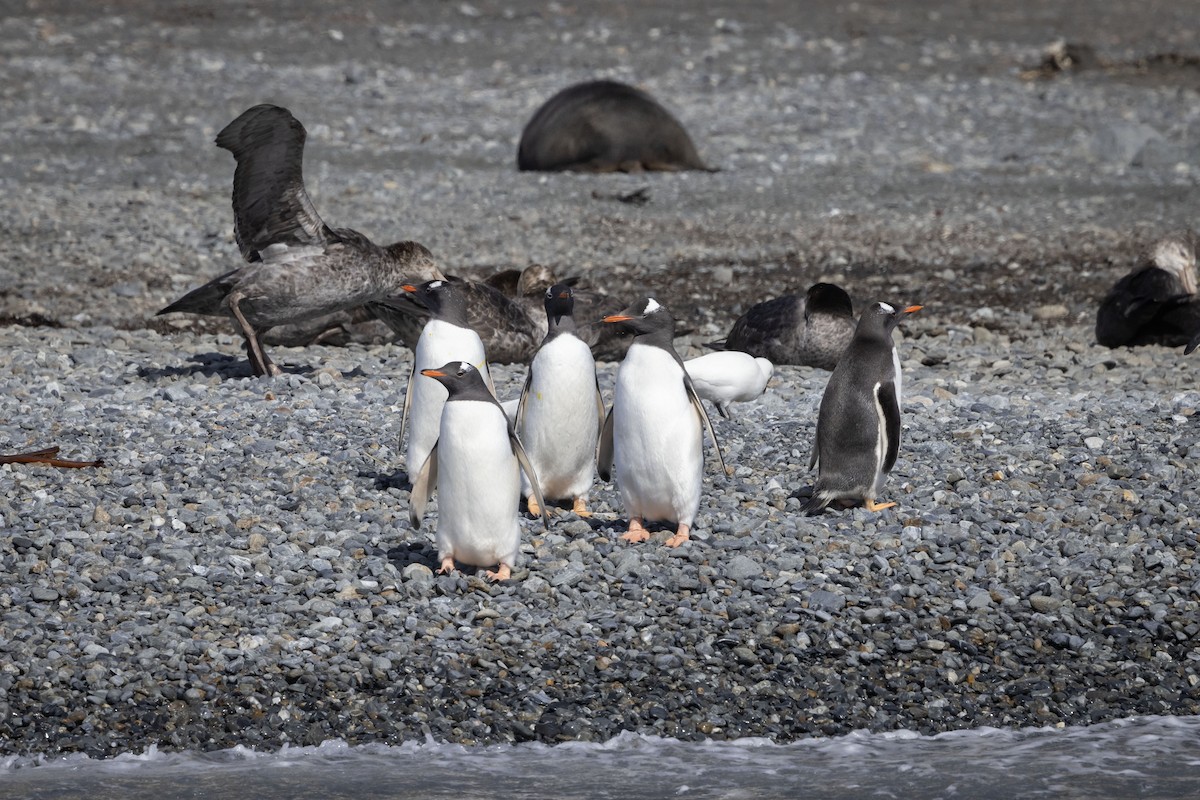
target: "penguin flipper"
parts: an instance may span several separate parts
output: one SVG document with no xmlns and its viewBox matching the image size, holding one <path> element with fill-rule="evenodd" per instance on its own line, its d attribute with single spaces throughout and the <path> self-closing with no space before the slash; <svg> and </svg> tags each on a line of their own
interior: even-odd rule
<svg viewBox="0 0 1200 800">
<path fill-rule="evenodd" d="M 598 425 L 597 429 L 598 433 L 603 431 L 606 421 L 606 411 L 602 395 L 600 389 L 599 382 L 597 376 L 595 387 L 595 398 L 597 410 L 597 421 Z M 596 447 L 599 448 L 599 436 Z M 1198 335 L 1198 341 L 1200 341 L 1200 335 Z"/>
<path fill-rule="evenodd" d="M 1186 355 L 1190 354 L 1200 346 L 1200 332 L 1197 332 L 1188 343 L 1185 348 L 1184 353 Z"/>
<path fill-rule="evenodd" d="M 531 386 L 533 374 L 533 366 L 531 364 L 520 394 L 514 422 L 514 427 L 516 431 L 523 431 L 524 419 L 527 401 Z"/>
<path fill-rule="evenodd" d="M 610 407 L 602 425 L 598 447 L 597 462 L 597 474 L 605 482 L 611 481 L 614 448 L 613 433 L 613 408 Z"/>
<path fill-rule="evenodd" d="M 432 488 L 436 487 L 438 467 L 438 450 L 436 442 L 430 453 L 413 483 L 410 493 L 410 522 L 414 530 L 419 530 L 428 500 L 432 495 Z"/>
<path fill-rule="evenodd" d="M 685 370 L 684 379 L 685 386 L 689 399 L 696 410 L 711 439 L 723 472 L 728 476 L 732 476 L 732 470 L 725 464 L 719 443 L 709 417 L 700 398 L 696 392 L 691 380 Z"/>
<path fill-rule="evenodd" d="M 897 458 L 900 438 L 900 411 L 894 382 L 888 381 L 876 385 L 876 398 L 882 412 L 885 429 L 887 447 L 884 457 L 882 470 L 885 474 L 892 469 Z"/>
<path fill-rule="evenodd" d="M 525 473 L 530 483 L 532 493 L 537 503 L 541 513 L 544 529 L 548 529 L 549 524 L 546 506 L 541 488 L 535 471 L 516 433 L 510 424 L 508 431 L 510 444 L 521 468 Z"/>
<path fill-rule="evenodd" d="M 410 409 L 413 391 L 413 386 L 416 375 L 416 364 L 415 355 L 406 390 L 404 405 L 402 412 L 402 417 L 399 438 L 400 445 L 403 443 L 410 413 Z"/>
</svg>

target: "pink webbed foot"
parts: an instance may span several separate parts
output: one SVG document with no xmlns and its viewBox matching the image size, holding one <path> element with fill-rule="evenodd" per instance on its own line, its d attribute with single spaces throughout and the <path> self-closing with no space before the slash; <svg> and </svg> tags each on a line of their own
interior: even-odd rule
<svg viewBox="0 0 1200 800">
<path fill-rule="evenodd" d="M 680 523 L 675 534 L 668 539 L 665 543 L 666 547 L 675 548 L 689 540 L 689 526 L 685 524 Z"/>
<path fill-rule="evenodd" d="M 496 582 L 501 582 L 507 580 L 511 577 L 511 569 L 509 565 L 501 563 L 496 571 L 486 571 L 484 574 L 486 578 Z"/>
<path fill-rule="evenodd" d="M 448 556 L 442 559 L 440 567 L 437 571 L 438 574 L 449 574 L 455 572 L 454 560 L 452 556 Z"/>
<path fill-rule="evenodd" d="M 649 537 L 649 533 L 644 526 L 641 518 L 631 518 L 627 532 L 620 537 L 622 540 L 633 543 L 638 543 L 646 541 Z"/>
</svg>

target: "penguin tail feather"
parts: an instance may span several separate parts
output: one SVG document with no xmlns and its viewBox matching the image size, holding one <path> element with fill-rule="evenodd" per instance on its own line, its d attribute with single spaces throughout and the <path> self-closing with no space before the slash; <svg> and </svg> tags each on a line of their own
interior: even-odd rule
<svg viewBox="0 0 1200 800">
<path fill-rule="evenodd" d="M 726 338 L 705 343 L 704 346 L 710 349 L 718 351 L 724 351 L 726 348 Z"/>
<path fill-rule="evenodd" d="M 829 504 L 831 500 L 814 491 L 814 494 L 803 503 L 800 509 L 801 513 L 807 516 L 812 516 L 822 513 Z"/>
</svg>

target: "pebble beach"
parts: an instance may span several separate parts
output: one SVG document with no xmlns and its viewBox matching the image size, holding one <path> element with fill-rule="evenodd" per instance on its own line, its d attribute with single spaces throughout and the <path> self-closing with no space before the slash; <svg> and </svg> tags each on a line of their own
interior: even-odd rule
<svg viewBox="0 0 1200 800">
<path fill-rule="evenodd" d="M 1194 28 L 1173 4 L 1110 3 L 1087 20 L 1030 3 L 969 17 L 913 5 L 764 4 L 753 14 L 728 6 L 416 2 L 399 11 L 382 2 L 288 18 L 274 6 L 111 4 L 84 15 L 63 4 L 26 2 L 0 20 L 0 230 L 0 452 L 61 446 L 64 458 L 104 459 L 96 469 L 0 464 L 0 754 L 115 754 L 157 747 L 182 750 L 433 740 L 460 743 L 604 741 L 626 731 L 692 740 L 762 736 L 781 742 L 848 732 L 1085 725 L 1140 715 L 1200 715 L 1199 359 L 1162 347 L 1110 350 L 1094 344 L 1095 303 L 1153 238 L 1195 225 L 1200 207 L 1200 72 L 1186 60 L 1150 56 L 1200 52 Z M 322 216 L 383 241 L 417 239 L 453 272 L 473 276 L 545 262 L 617 297 L 655 296 L 679 317 L 679 352 L 696 356 L 751 303 L 825 279 L 846 286 L 859 310 L 874 299 L 926 306 L 902 325 L 905 382 L 902 449 L 883 496 L 897 508 L 798 515 L 826 371 L 780 366 L 763 397 L 714 422 L 731 477 L 710 464 L 692 541 L 668 550 L 665 527 L 640 546 L 618 540 L 627 523 L 612 485 L 596 484 L 589 520 L 559 509 L 547 531 L 528 518 L 514 578 L 496 585 L 470 570 L 438 576 L 430 523 L 413 532 L 398 436 L 411 352 L 367 335 L 340 346 L 272 347 L 282 378 L 253 379 L 231 322 L 152 316 L 161 306 L 239 262 L 228 201 L 233 159 L 210 143 L 223 124 L 258 101 L 286 105 L 309 129 L 305 179 Z M 601 75 L 640 84 L 680 117 L 718 173 L 607 176 L 518 174 L 513 163 L 521 126 L 540 102 L 567 83 Z M 1103 64 L 1063 76 L 1039 72 L 1047 45 L 1064 36 L 1094 44 Z M 501 400 L 519 393 L 525 367 L 499 364 L 492 371 Z M 617 364 L 600 364 L 607 401 Z M 646 204 L 620 202 L 643 188 Z"/>
</svg>

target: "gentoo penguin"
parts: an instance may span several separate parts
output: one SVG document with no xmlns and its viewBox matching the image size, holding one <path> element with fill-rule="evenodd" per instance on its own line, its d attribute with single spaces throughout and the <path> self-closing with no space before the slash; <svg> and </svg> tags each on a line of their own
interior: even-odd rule
<svg viewBox="0 0 1200 800">
<path fill-rule="evenodd" d="M 1134 269 L 1118 281 L 1101 303 L 1097 315 L 1095 332 L 1098 343 L 1110 348 L 1154 344 L 1172 347 L 1186 344 L 1200 329 L 1200 300 L 1197 296 L 1196 255 L 1194 235 L 1170 236 L 1155 242 L 1143 255 Z"/>
<path fill-rule="evenodd" d="M 816 283 L 809 288 L 804 297 L 786 295 L 756 304 L 738 319 L 724 340 L 709 344 L 716 349 L 734 350 L 769 359 L 772 363 L 811 366 L 831 371 L 854 334 L 855 327 L 851 299 L 842 288 L 830 283 Z"/>
<path fill-rule="evenodd" d="M 621 538 L 633 542 L 645 541 L 649 535 L 643 524 L 645 520 L 663 520 L 677 522 L 677 531 L 665 544 L 674 548 L 686 541 L 698 509 L 703 475 L 702 430 L 707 429 L 723 468 L 728 474 L 711 422 L 673 345 L 674 317 L 653 298 L 644 298 L 620 314 L 604 317 L 603 322 L 619 326 L 634 337 L 617 371 L 614 400 L 602 430 L 597 469 L 603 481 L 614 477 L 630 519 L 628 531 Z"/>
<path fill-rule="evenodd" d="M 594 358 L 588 345 L 577 336 L 573 310 L 573 292 L 569 285 L 560 282 L 547 289 L 544 302 L 549 330 L 530 366 L 520 397 L 517 413 L 517 432 L 524 443 L 544 494 L 551 501 L 572 500 L 574 513 L 589 517 L 586 505 L 587 495 L 594 478 L 596 450 L 605 412 L 598 385 Z M 521 486 L 531 514 L 538 514 L 540 509 L 531 493 L 531 482 L 526 478 Z"/>
<path fill-rule="evenodd" d="M 410 520 L 415 530 L 419 529 L 427 501 L 435 487 L 439 497 L 436 540 L 441 573 L 453 571 L 455 560 L 477 566 L 499 565 L 498 570 L 485 572 L 486 577 L 499 581 L 507 580 L 518 556 L 519 538 L 520 470 L 525 472 L 539 505 L 544 506 L 537 477 L 515 432 L 479 371 L 470 363 L 455 361 L 435 369 L 424 369 L 420 373 L 441 385 L 448 396 L 441 413 L 438 440 L 418 472 L 411 491 Z M 548 518 L 542 513 L 543 526 L 548 526 Z"/>
<path fill-rule="evenodd" d="M 819 471 L 812 497 L 801 507 L 804 514 L 816 514 L 834 501 L 863 502 L 868 510 L 876 511 L 890 507 L 896 503 L 876 504 L 875 500 L 896 460 L 900 437 L 900 412 L 902 400 L 902 377 L 898 353 L 891 336 L 902 316 L 918 311 L 922 307 L 914 304 L 899 312 L 890 304 L 878 302 L 864 311 L 858 323 L 853 339 L 830 376 L 819 409 L 815 443 L 809 467 L 818 466 Z"/>
<path fill-rule="evenodd" d="M 517 165 L 520 171 L 642 172 L 649 171 L 710 170 L 700 158 L 693 142 L 680 122 L 647 93 L 628 85 L 608 80 L 598 80 L 573 85 L 556 94 L 537 110 L 524 128 L 518 148 Z"/>
<path fill-rule="evenodd" d="M 766 358 L 757 358 L 740 351 L 724 351 L 710 353 L 685 361 L 684 365 L 698 395 L 714 404 L 723 417 L 729 418 L 729 405 L 733 402 L 744 402 L 752 400 L 762 395 L 773 373 L 773 364 Z"/>
<path fill-rule="evenodd" d="M 422 370 L 435 368 L 450 361 L 466 361 L 484 373 L 486 384 L 491 388 L 491 380 L 487 370 L 484 346 L 478 334 L 467 324 L 467 296 L 461 290 L 461 284 L 449 281 L 433 280 L 417 286 L 407 285 L 401 287 L 430 313 L 414 351 L 414 365 L 408 384 L 401 425 L 401 438 L 408 431 L 406 465 L 411 483 L 437 440 L 438 430 L 447 393 L 442 384 L 437 381 L 420 380 L 417 376 Z"/>
<path fill-rule="evenodd" d="M 255 375 L 277 375 L 281 372 L 264 351 L 260 337 L 271 327 L 304 321 L 357 306 L 398 292 L 403 284 L 441 276 L 429 250 L 414 242 L 400 242 L 381 248 L 356 230 L 329 227 L 319 216 L 303 185 L 302 161 L 306 130 L 285 108 L 261 104 L 244 112 L 217 135 L 216 145 L 232 152 L 236 161 L 232 199 L 235 237 L 247 266 L 223 274 L 162 309 L 159 314 L 181 312 L 234 317 L 245 338 L 247 352 Z"/>
</svg>

